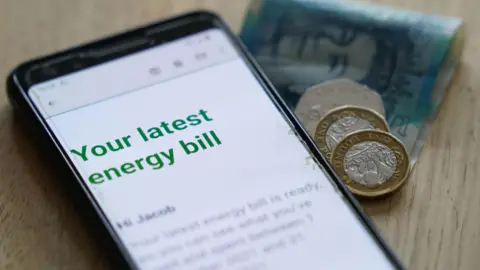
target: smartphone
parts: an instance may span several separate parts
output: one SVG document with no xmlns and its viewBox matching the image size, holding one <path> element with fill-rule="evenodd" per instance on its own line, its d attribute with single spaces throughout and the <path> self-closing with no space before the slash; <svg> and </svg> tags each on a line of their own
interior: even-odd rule
<svg viewBox="0 0 480 270">
<path fill-rule="evenodd" d="M 13 71 L 7 81 L 10 101 L 22 117 L 39 145 L 59 173 L 59 181 L 70 194 L 104 252 L 110 256 L 118 269 L 270 270 L 367 269 L 401 269 L 401 264 L 375 231 L 350 194 L 341 183 L 309 137 L 241 43 L 218 16 L 208 12 L 193 12 L 24 63 Z"/>
</svg>

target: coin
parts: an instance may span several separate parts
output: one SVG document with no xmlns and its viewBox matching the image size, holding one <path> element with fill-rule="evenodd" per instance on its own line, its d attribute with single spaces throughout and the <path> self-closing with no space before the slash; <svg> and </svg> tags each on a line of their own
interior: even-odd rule
<svg viewBox="0 0 480 270">
<path fill-rule="evenodd" d="M 331 163 L 337 174 L 347 186 L 351 192 L 357 195 L 367 197 L 376 197 L 388 194 L 395 191 L 401 187 L 405 182 L 409 173 L 410 165 L 409 157 L 403 144 L 394 136 L 387 132 L 376 130 L 362 130 L 350 134 L 337 144 L 332 154 Z"/>
<path fill-rule="evenodd" d="M 341 141 L 346 136 L 351 133 L 360 130 L 372 130 L 377 129 L 389 132 L 389 126 L 383 117 L 374 111 L 370 109 L 354 106 L 343 106 L 332 110 L 326 115 L 320 119 L 314 134 L 314 139 L 321 152 L 326 156 L 327 160 L 330 160 L 331 152 L 340 140 Z"/>
<path fill-rule="evenodd" d="M 314 134 L 318 121 L 331 110 L 337 107 L 345 105 L 351 105 L 369 108 L 376 111 L 384 117 L 385 111 L 383 102 L 379 94 L 369 88 L 349 79 L 336 79 L 310 87 L 300 98 L 295 109 L 295 114 L 307 130 L 312 137 Z"/>
</svg>

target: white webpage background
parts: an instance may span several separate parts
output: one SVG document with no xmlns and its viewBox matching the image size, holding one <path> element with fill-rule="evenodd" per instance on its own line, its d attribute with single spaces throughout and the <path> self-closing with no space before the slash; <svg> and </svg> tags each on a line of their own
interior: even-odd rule
<svg viewBox="0 0 480 270">
<path fill-rule="evenodd" d="M 125 162 L 172 148 L 175 152 L 175 164 L 158 170 L 147 169 L 107 181 L 99 185 L 93 185 L 86 181 L 112 223 L 169 205 L 175 206 L 176 212 L 148 223 L 117 231 L 126 245 L 169 229 L 233 208 L 262 197 L 278 194 L 312 183 L 318 183 L 321 188 L 319 192 L 307 195 L 314 205 L 312 212 L 313 222 L 303 229 L 308 238 L 301 245 L 260 257 L 269 269 L 281 270 L 356 269 L 391 269 L 390 265 L 379 248 L 333 188 L 322 171 L 306 164 L 307 151 L 294 135 L 289 134 L 289 127 L 242 60 L 237 59 L 159 84 L 52 117 L 48 121 L 66 149 L 80 149 L 82 145 L 94 146 L 128 135 L 132 136 L 132 147 L 100 157 L 92 157 L 86 163 L 74 155 L 70 154 L 85 180 L 93 172 L 102 172 L 105 168 L 118 167 Z M 197 113 L 201 109 L 206 110 L 213 121 L 204 123 L 149 142 L 143 142 L 135 131 L 137 127 L 147 128 L 157 126 L 163 121 L 170 122 Z M 179 140 L 193 140 L 195 136 L 213 129 L 223 144 L 188 156 L 183 153 L 178 145 Z M 130 248 L 133 257 L 138 259 L 143 255 L 162 246 L 161 240 L 158 245 L 143 249 Z"/>
</svg>

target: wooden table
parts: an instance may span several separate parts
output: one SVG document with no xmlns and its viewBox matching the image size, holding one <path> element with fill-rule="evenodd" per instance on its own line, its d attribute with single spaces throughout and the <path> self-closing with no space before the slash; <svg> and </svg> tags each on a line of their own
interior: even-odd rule
<svg viewBox="0 0 480 270">
<path fill-rule="evenodd" d="M 406 186 L 402 191 L 383 201 L 365 204 L 367 211 L 378 226 L 383 235 L 407 266 L 412 269 L 480 269 L 480 181 L 477 177 L 480 172 L 480 89 L 480 77 L 473 73 L 480 68 L 480 32 L 475 29 L 480 24 L 480 0 L 384 0 L 375 1 L 412 9 L 462 17 L 467 23 L 467 41 L 461 69 L 431 130 L 419 160 Z M 105 258 L 87 233 L 88 228 L 83 228 L 75 210 L 53 178 L 53 169 L 46 164 L 32 142 L 20 127 L 7 101 L 3 85 L 0 89 L 0 269 L 99 269 L 107 267 Z M 235 30 L 239 29 L 248 0 L 224 0 L 81 0 L 0 0 L 0 78 L 4 78 L 13 67 L 24 60 L 175 14 L 197 8 L 211 9 L 222 15 Z"/>
</svg>

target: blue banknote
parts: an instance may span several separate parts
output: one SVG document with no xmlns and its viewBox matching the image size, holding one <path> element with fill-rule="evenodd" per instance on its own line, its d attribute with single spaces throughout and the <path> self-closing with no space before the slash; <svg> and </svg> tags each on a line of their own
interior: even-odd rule
<svg viewBox="0 0 480 270">
<path fill-rule="evenodd" d="M 393 134 L 403 141 L 411 157 L 411 161 L 415 162 L 421 148 L 426 130 L 434 117 L 459 60 L 463 39 L 461 34 L 462 24 L 461 19 L 412 12 L 374 5 L 342 1 L 270 0 L 253 0 L 249 7 L 240 36 L 245 44 L 274 84 L 290 108 L 294 109 L 298 100 L 308 87 L 319 83 L 338 78 L 349 78 L 367 86 L 380 94 L 385 105 L 386 117 Z"/>
</svg>

